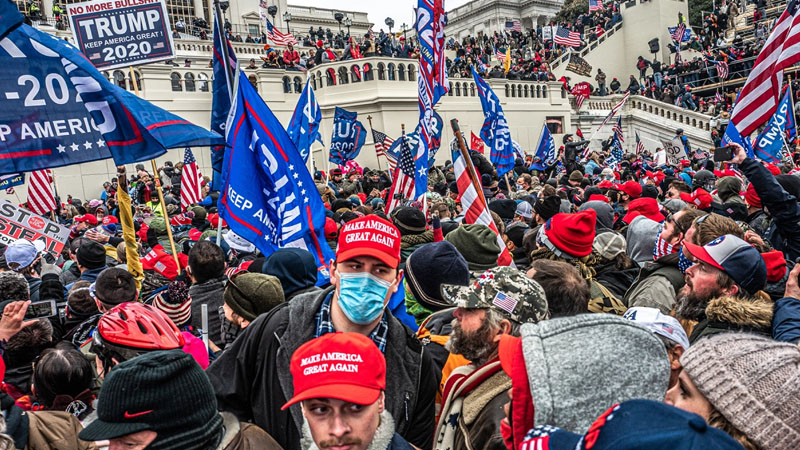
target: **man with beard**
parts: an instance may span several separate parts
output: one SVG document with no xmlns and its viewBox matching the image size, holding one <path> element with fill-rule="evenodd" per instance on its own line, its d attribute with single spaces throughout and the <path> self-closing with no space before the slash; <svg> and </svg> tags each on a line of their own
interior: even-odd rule
<svg viewBox="0 0 800 450">
<path fill-rule="evenodd" d="M 698 321 L 697 325 L 690 329 L 683 323 L 692 344 L 702 337 L 727 331 L 744 331 L 771 336 L 771 328 L 773 303 L 765 293 L 761 292 L 766 283 L 767 275 L 766 264 L 758 251 L 748 243 L 733 235 L 727 233 L 703 246 L 684 241 L 684 250 L 689 258 L 696 263 L 686 270 L 686 285 L 680 291 L 676 300 L 675 315 L 681 321 Z"/>
<path fill-rule="evenodd" d="M 653 260 L 644 264 L 638 276 L 626 293 L 625 302 L 630 307 L 647 307 L 658 308 L 663 314 L 669 314 L 674 304 L 676 294 L 685 284 L 683 274 L 678 268 L 679 254 L 687 233 L 695 219 L 703 215 L 702 211 L 690 208 L 685 208 L 680 211 L 666 217 L 656 238 L 652 256 Z M 652 236 L 636 236 L 636 231 L 644 228 L 640 226 L 635 227 L 631 226 L 628 231 L 628 239 L 652 239 Z M 638 221 L 650 220 L 643 218 Z"/>
<path fill-rule="evenodd" d="M 503 417 L 503 406 L 507 401 L 506 391 L 511 387 L 511 380 L 503 371 L 499 361 L 497 341 L 500 335 L 519 336 L 520 325 L 524 323 L 535 323 L 550 317 L 543 287 L 523 273 L 511 267 L 497 267 L 484 272 L 471 286 L 441 285 L 442 297 L 455 306 L 453 331 L 446 347 L 452 353 L 459 354 L 470 360 L 471 364 L 454 369 L 444 385 L 442 409 L 435 436 L 434 449 L 476 448 L 481 449 L 506 449 L 500 431 L 500 421 Z"/>
</svg>

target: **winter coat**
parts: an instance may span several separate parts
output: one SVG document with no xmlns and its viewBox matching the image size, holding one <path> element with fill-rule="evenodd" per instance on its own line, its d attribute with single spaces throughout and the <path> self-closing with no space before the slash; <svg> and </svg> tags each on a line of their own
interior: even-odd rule
<svg viewBox="0 0 800 450">
<path fill-rule="evenodd" d="M 640 270 L 638 266 L 623 270 L 617 270 L 614 262 L 612 261 L 603 265 L 595 265 L 594 267 L 596 274 L 594 280 L 601 284 L 615 295 L 618 299 L 623 299 L 627 290 L 628 290 L 636 278 Z"/>
<path fill-rule="evenodd" d="M 762 237 L 766 237 L 767 221 L 769 217 L 766 212 L 761 209 L 747 216 L 746 221 L 749 226 L 757 233 Z"/>
<path fill-rule="evenodd" d="M 786 342 L 796 344 L 800 343 L 800 299 L 786 297 L 780 299 L 775 302 L 772 324 L 772 338 L 777 341 Z"/>
<path fill-rule="evenodd" d="M 357 180 L 351 181 L 346 179 L 342 182 L 342 186 L 338 196 L 346 198 L 364 192 L 359 181 Z"/>
<path fill-rule="evenodd" d="M 208 368 L 207 373 L 215 390 L 220 409 L 234 414 L 242 421 L 252 422 L 267 432 L 285 449 L 299 449 L 303 420 L 300 405 L 296 404 L 282 412 L 281 407 L 294 394 L 292 377 L 289 371 L 291 356 L 300 345 L 314 338 L 316 330 L 316 317 L 324 300 L 332 294 L 334 287 L 320 291 L 313 291 L 296 297 L 259 317 L 249 325 L 234 343 Z M 388 312 L 389 326 L 384 356 L 390 369 L 387 374 L 386 407 L 397 423 L 397 432 L 413 444 L 423 449 L 431 449 L 434 422 L 434 399 L 439 377 L 423 347 L 411 332 Z"/>
<path fill-rule="evenodd" d="M 224 433 L 221 441 L 216 450 L 281 450 L 282 448 L 270 435 L 255 425 L 244 422 L 240 422 L 233 414 L 222 412 Z"/>
<path fill-rule="evenodd" d="M 202 311 L 201 305 L 208 304 L 208 329 L 209 339 L 218 345 L 222 345 L 221 326 L 221 320 L 218 313 L 218 309 L 222 307 L 224 303 L 223 296 L 226 278 L 224 275 L 201 283 L 192 284 L 189 289 L 189 295 L 192 299 L 191 306 L 191 314 L 192 312 L 191 325 L 196 329 L 203 329 L 202 322 Z"/>
<path fill-rule="evenodd" d="M 628 307 L 651 307 L 658 308 L 663 314 L 669 314 L 674 306 L 676 295 L 685 283 L 683 275 L 678 268 L 679 253 L 672 253 L 661 258 L 657 261 L 652 261 L 645 264 L 632 284 L 625 294 L 625 301 Z"/>
<path fill-rule="evenodd" d="M 762 202 L 763 207 L 769 211 L 774 221 L 766 233 L 768 239 L 775 249 L 783 252 L 787 260 L 796 260 L 800 255 L 800 206 L 797 199 L 785 191 L 770 172 L 760 162 L 747 157 L 739 166 L 743 174 L 750 180 Z"/>
<path fill-rule="evenodd" d="M 773 309 L 774 305 L 771 300 L 757 299 L 745 299 L 737 297 L 724 296 L 710 300 L 706 308 L 705 313 L 706 318 L 693 327 L 689 336 L 690 344 L 697 342 L 700 338 L 726 332 L 744 332 L 760 334 L 768 337 L 772 337 Z"/>
<path fill-rule="evenodd" d="M 70 450 L 93 450 L 97 448 L 94 443 L 80 440 L 77 435 L 83 429 L 77 418 L 70 413 L 57 411 L 24 411 L 14 404 L 14 399 L 3 391 L 0 395 L 0 407 L 4 416 L 5 426 L 4 433 L 13 438 L 16 449 L 35 450 L 51 450 L 55 449 Z"/>
<path fill-rule="evenodd" d="M 502 369 L 499 359 L 496 358 L 480 367 L 469 365 L 455 369 L 446 382 L 444 390 L 445 396 L 439 421 L 437 425 L 435 449 L 440 450 L 465 448 L 487 450 L 502 450 L 506 449 L 500 430 L 500 422 L 506 416 L 503 407 L 508 401 L 507 391 L 511 388 L 511 379 Z"/>
</svg>

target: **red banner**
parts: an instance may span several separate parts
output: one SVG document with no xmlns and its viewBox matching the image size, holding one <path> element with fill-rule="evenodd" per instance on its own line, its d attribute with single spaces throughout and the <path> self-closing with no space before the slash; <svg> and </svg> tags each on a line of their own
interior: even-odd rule
<svg viewBox="0 0 800 450">
<path fill-rule="evenodd" d="M 484 153 L 484 144 L 480 137 L 475 135 L 471 130 L 471 134 L 470 149 L 478 152 L 482 154 Z"/>
</svg>

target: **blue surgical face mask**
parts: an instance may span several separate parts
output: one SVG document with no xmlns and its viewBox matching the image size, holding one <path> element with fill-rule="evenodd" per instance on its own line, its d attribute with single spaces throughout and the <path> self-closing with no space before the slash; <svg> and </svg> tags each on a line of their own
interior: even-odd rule
<svg viewBox="0 0 800 450">
<path fill-rule="evenodd" d="M 338 305 L 347 318 L 356 324 L 365 325 L 370 323 L 379 317 L 384 307 L 384 301 L 391 283 L 376 277 L 366 272 L 348 273 L 339 272 L 340 285 L 339 290 Z"/>
</svg>

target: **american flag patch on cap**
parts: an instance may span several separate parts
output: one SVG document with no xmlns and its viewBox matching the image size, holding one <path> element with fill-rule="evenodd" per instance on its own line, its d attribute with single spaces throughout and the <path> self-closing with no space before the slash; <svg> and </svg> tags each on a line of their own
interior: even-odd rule
<svg viewBox="0 0 800 450">
<path fill-rule="evenodd" d="M 518 303 L 516 299 L 501 292 L 498 292 L 494 298 L 492 302 L 493 305 L 497 306 L 510 314 L 513 314 L 515 308 Z"/>
</svg>

